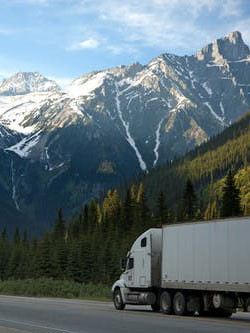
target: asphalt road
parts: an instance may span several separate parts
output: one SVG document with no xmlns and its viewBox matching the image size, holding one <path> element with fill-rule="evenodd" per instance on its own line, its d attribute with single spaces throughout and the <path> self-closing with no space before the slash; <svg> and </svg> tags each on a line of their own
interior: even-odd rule
<svg viewBox="0 0 250 333">
<path fill-rule="evenodd" d="M 228 333 L 233 332 L 250 332 L 250 314 L 244 313 L 239 313 L 235 314 L 229 319 L 206 318 L 194 317 L 182 317 L 168 316 L 152 312 L 149 307 L 142 306 L 138 307 L 127 306 L 125 311 L 115 311 L 112 303 L 61 299 L 43 298 L 42 299 L 36 298 L 0 296 L 0 333 L 24 333 L 22 332 L 42 333 L 60 332 L 71 333 L 81 332 L 88 333 L 118 333 L 122 332 L 137 333 L 158 333 L 207 332 L 211 333 L 222 332 Z"/>
</svg>

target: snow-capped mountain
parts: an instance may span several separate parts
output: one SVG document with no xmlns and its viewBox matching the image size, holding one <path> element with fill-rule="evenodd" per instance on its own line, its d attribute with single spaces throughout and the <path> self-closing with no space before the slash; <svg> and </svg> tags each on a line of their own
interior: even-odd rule
<svg viewBox="0 0 250 333">
<path fill-rule="evenodd" d="M 53 208 L 62 206 L 72 209 L 91 197 L 100 195 L 104 189 L 132 176 L 141 171 L 146 171 L 202 143 L 237 119 L 250 108 L 250 49 L 245 45 L 239 32 L 234 32 L 206 46 L 194 56 L 178 56 L 170 54 L 164 54 L 154 59 L 146 67 L 136 63 L 130 66 L 121 66 L 107 70 L 88 74 L 74 80 L 64 92 L 52 81 L 46 79 L 38 73 L 19 73 L 0 83 L 0 144 L 7 168 L 9 176 L 8 191 L 10 201 L 17 210 L 31 212 L 33 218 L 48 200 L 53 201 Z M 46 203 L 43 218 L 51 216 L 51 208 Z"/>
<path fill-rule="evenodd" d="M 53 81 L 46 78 L 37 72 L 20 72 L 13 75 L 9 78 L 2 81 L 0 85 L 0 95 L 4 96 L 8 96 L 21 95 L 33 92 L 52 92 L 60 91 L 60 87 Z"/>
</svg>

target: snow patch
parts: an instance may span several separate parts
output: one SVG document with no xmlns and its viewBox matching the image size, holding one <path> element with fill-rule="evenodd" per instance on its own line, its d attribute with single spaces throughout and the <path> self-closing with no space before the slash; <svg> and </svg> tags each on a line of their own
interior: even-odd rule
<svg viewBox="0 0 250 333">
<path fill-rule="evenodd" d="M 207 106 L 209 109 L 211 114 L 224 126 L 224 118 L 221 117 L 216 114 L 213 109 L 209 103 L 210 102 L 204 102 L 203 104 Z"/>
<path fill-rule="evenodd" d="M 46 147 L 44 148 L 45 150 L 45 157 L 48 162 L 50 159 L 48 152 L 48 148 L 50 147 Z"/>
<path fill-rule="evenodd" d="M 12 190 L 12 198 L 15 204 L 17 210 L 21 210 L 20 209 L 19 205 L 17 201 L 16 191 L 15 180 L 14 173 L 13 160 L 11 160 L 11 174 Z"/>
<path fill-rule="evenodd" d="M 203 82 L 205 83 L 202 83 L 202 86 L 207 92 L 211 97 L 212 94 L 212 89 L 208 87 L 207 82 Z"/>
<path fill-rule="evenodd" d="M 119 117 L 125 129 L 126 133 L 126 139 L 131 146 L 134 150 L 138 159 L 139 163 L 140 166 L 143 171 L 147 171 L 147 167 L 145 162 L 144 162 L 140 153 L 137 147 L 136 146 L 135 142 L 130 133 L 129 128 L 129 123 L 124 121 L 120 107 L 120 102 L 119 97 L 124 93 L 119 91 L 119 86 L 117 82 L 115 83 L 116 87 L 116 105 Z"/>
<path fill-rule="evenodd" d="M 165 77 L 162 76 L 160 80 L 161 85 L 168 91 L 169 91 L 169 90 L 165 84 L 163 78 Z"/>
<path fill-rule="evenodd" d="M 194 84 L 195 83 L 197 83 L 197 81 L 194 77 L 193 73 L 195 72 L 193 71 L 188 70 L 189 75 L 191 82 L 191 84 L 194 90 L 196 88 Z"/>
<path fill-rule="evenodd" d="M 186 64 L 189 76 L 189 78 L 191 81 L 192 88 L 195 89 L 195 87 L 194 83 L 197 83 L 197 79 L 195 79 L 194 74 L 193 76 L 194 71 L 191 71 L 190 68 L 187 56 L 185 59 L 186 60 Z"/>
<path fill-rule="evenodd" d="M 127 107 L 128 110 L 130 106 L 130 104 L 134 98 L 138 97 L 139 95 L 137 92 L 136 94 L 132 96 L 129 100 Z"/>
<path fill-rule="evenodd" d="M 71 100 L 70 106 L 71 110 L 75 113 L 81 116 L 82 118 L 83 116 L 84 108 L 80 105 L 78 100 L 73 100 L 72 102 Z"/>
<path fill-rule="evenodd" d="M 222 67 L 223 65 L 216 64 L 212 63 L 214 64 L 206 64 L 207 67 Z"/>
<path fill-rule="evenodd" d="M 27 158 L 32 148 L 39 142 L 40 134 L 41 131 L 38 132 L 29 137 L 27 137 L 23 138 L 20 142 L 10 147 L 5 149 L 7 151 L 12 151 L 18 155 L 22 158 Z"/>
<path fill-rule="evenodd" d="M 155 158 L 154 163 L 153 161 L 153 166 L 154 168 L 157 163 L 159 158 L 159 154 L 158 150 L 160 145 L 160 132 L 162 124 L 164 120 L 164 118 L 159 122 L 156 132 L 156 142 L 154 150 Z"/>
<path fill-rule="evenodd" d="M 225 117 L 225 112 L 224 107 L 222 101 L 220 101 L 220 108 L 222 112 L 223 116 L 223 121 Z"/>
<path fill-rule="evenodd" d="M 16 132 L 21 133 L 27 135 L 33 133 L 35 130 L 36 125 L 26 125 L 28 120 L 35 119 L 39 114 L 39 110 L 47 103 L 50 98 L 58 99 L 58 95 L 48 95 L 48 93 L 29 93 L 25 95 L 13 96 L 0 96 L 0 123 L 6 127 Z"/>
<path fill-rule="evenodd" d="M 115 116 L 113 117 L 108 109 L 106 109 L 106 113 L 108 114 L 112 121 L 113 120 L 116 118 Z"/>
<path fill-rule="evenodd" d="M 246 62 L 250 62 L 250 58 L 246 58 L 244 59 L 233 61 L 228 61 L 228 63 L 239 63 Z"/>
<path fill-rule="evenodd" d="M 86 96 L 91 95 L 92 92 L 103 84 L 105 76 L 106 76 L 106 72 L 101 72 L 94 75 L 90 78 L 86 78 L 86 77 L 75 80 L 68 88 L 66 92 L 70 98 L 77 98 L 81 96 Z"/>
<path fill-rule="evenodd" d="M 64 162 L 60 163 L 59 165 L 52 167 L 49 168 L 49 171 L 52 171 L 61 167 L 66 163 Z"/>
</svg>

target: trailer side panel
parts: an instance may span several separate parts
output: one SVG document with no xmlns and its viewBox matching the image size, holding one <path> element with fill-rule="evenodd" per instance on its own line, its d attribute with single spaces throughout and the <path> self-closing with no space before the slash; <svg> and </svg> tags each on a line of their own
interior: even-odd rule
<svg viewBox="0 0 250 333">
<path fill-rule="evenodd" d="M 177 288 L 184 288 L 212 290 L 234 290 L 244 292 L 250 292 L 250 218 L 237 218 L 239 219 L 223 220 L 208 222 L 192 223 L 167 226 L 163 226 L 162 265 L 162 287 L 171 286 Z"/>
</svg>

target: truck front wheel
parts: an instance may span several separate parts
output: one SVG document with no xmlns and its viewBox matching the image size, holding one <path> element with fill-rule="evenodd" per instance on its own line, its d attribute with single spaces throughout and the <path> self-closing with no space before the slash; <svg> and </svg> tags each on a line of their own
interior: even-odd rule
<svg viewBox="0 0 250 333">
<path fill-rule="evenodd" d="M 177 292 L 174 297 L 173 302 L 173 308 L 175 315 L 181 316 L 186 314 L 187 312 L 186 307 L 187 309 L 187 305 L 185 296 L 181 292 Z"/>
<path fill-rule="evenodd" d="M 114 290 L 113 295 L 113 301 L 114 305 L 117 310 L 123 310 L 125 308 L 125 304 L 123 302 L 121 293 L 120 288 L 119 290 L 118 288 Z"/>
<path fill-rule="evenodd" d="M 170 293 L 166 291 L 165 291 L 161 294 L 160 301 L 160 306 L 161 312 L 168 315 L 172 313 L 172 301 Z"/>
</svg>

